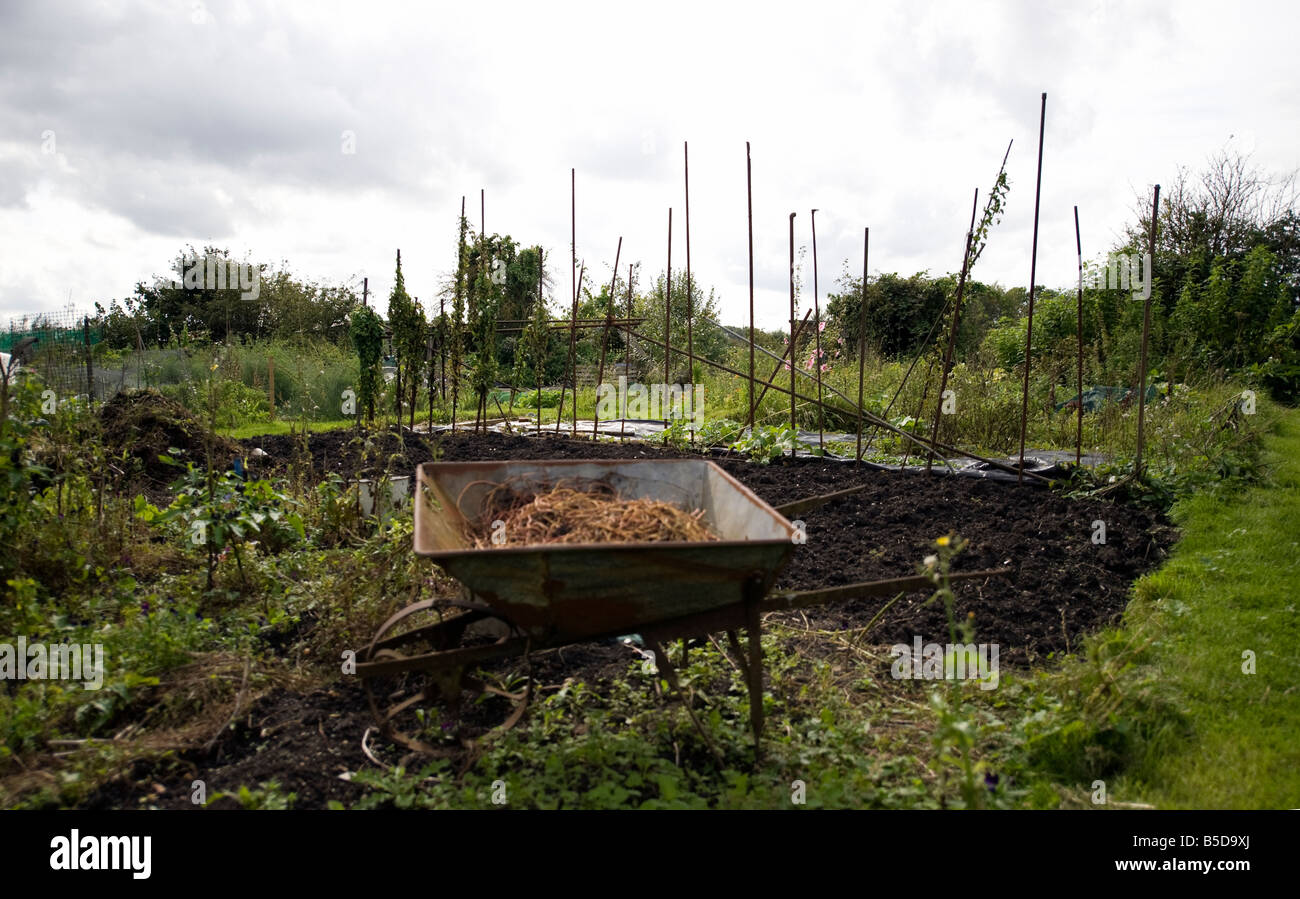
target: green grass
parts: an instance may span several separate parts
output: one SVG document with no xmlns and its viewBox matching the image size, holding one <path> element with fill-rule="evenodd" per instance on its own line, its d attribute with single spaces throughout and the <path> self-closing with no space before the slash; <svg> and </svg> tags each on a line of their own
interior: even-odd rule
<svg viewBox="0 0 1300 899">
<path fill-rule="evenodd" d="M 1149 660 L 1171 691 L 1189 726 L 1186 738 L 1168 742 L 1128 772 L 1114 792 L 1163 808 L 1291 808 L 1300 806 L 1300 694 L 1300 663 L 1294 651 L 1300 639 L 1295 588 L 1300 576 L 1300 411 L 1289 410 L 1278 417 L 1274 430 L 1264 440 L 1273 483 L 1225 497 L 1201 493 L 1179 502 L 1172 512 L 1184 535 L 1168 564 L 1139 581 L 1124 629 L 1153 637 Z M 1254 653 L 1255 674 L 1243 673 L 1245 652 Z"/>
<path fill-rule="evenodd" d="M 301 421 L 276 420 L 268 422 L 252 422 L 226 429 L 218 429 L 222 436 L 233 439 L 244 439 L 257 436 L 286 434 L 301 427 Z M 307 423 L 310 432 L 321 432 L 353 427 L 356 422 L 352 419 L 331 421 L 312 421 Z"/>
</svg>

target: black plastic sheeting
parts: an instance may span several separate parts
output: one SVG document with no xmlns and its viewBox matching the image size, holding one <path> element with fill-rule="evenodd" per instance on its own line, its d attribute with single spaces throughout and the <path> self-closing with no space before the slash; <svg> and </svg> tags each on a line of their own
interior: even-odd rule
<svg viewBox="0 0 1300 899">
<path fill-rule="evenodd" d="M 1074 466 L 1075 453 L 1066 451 L 1026 449 L 1024 471 L 1046 479 L 1061 480 L 1068 479 Z M 935 473 L 981 478 L 1009 482 L 1021 482 L 1020 477 L 1013 471 L 1009 471 L 963 456 L 947 460 L 953 468 L 937 457 L 930 470 Z M 925 471 L 925 465 L 923 457 L 919 464 L 895 465 L 863 461 L 862 466 L 873 470 L 890 471 Z M 1082 466 L 1091 467 L 1105 460 L 1103 456 L 1084 454 L 1081 459 Z M 827 452 L 820 457 L 842 463 L 854 463 L 854 457 L 837 455 Z M 1013 469 L 1017 468 L 1020 459 L 1017 455 L 1000 461 Z M 735 454 L 722 448 L 711 448 L 709 453 L 734 457 Z M 817 457 L 813 452 L 798 451 L 800 457 Z M 1026 482 L 1045 487 L 1044 481 L 1032 479 Z"/>
<path fill-rule="evenodd" d="M 1059 480 L 1068 479 L 1074 466 L 1075 453 L 1069 451 L 1036 449 L 1026 449 L 1024 471 L 1046 479 Z M 931 471 L 967 477 L 975 477 L 1007 482 L 1021 482 L 1018 474 L 966 457 L 954 457 L 946 461 L 937 458 L 932 465 Z M 601 437 L 619 436 L 621 430 L 631 439 L 651 441 L 665 428 L 661 420 L 601 420 L 598 426 Z M 818 433 L 799 429 L 796 455 L 802 457 L 818 457 L 811 449 L 818 444 Z M 903 466 L 863 461 L 862 465 L 873 470 L 892 471 L 909 471 L 924 470 L 925 464 L 923 456 L 919 464 L 913 463 Z M 491 430 L 510 430 L 525 437 L 536 434 L 531 422 L 516 420 L 509 429 L 503 424 L 492 425 Z M 857 435 L 826 432 L 823 437 L 826 442 L 854 443 Z M 1083 454 L 1080 464 L 1090 468 L 1106 460 L 1101 455 Z M 578 434 L 591 435 L 593 420 L 578 419 Z M 854 457 L 835 454 L 828 451 L 819 457 L 840 462 L 854 462 Z M 708 454 L 735 458 L 736 454 L 721 446 L 707 449 Z M 1019 456 L 997 460 L 1013 469 L 1019 464 Z M 543 427 L 543 433 L 553 433 L 554 423 Z M 571 426 L 566 422 L 561 428 L 561 433 L 568 433 Z M 1026 482 L 1042 486 L 1044 482 L 1034 478 Z M 435 426 L 434 431 L 448 430 L 449 426 Z"/>
</svg>

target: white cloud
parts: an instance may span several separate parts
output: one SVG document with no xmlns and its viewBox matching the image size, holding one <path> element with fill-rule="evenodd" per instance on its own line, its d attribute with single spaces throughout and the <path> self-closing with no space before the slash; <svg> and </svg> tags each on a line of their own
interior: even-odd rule
<svg viewBox="0 0 1300 899">
<path fill-rule="evenodd" d="M 807 4 L 796 6 L 669 4 L 636 7 L 510 3 L 475 5 L 207 3 L 179 2 L 129 6 L 6 6 L 0 13 L 0 221 L 7 248 L 0 274 L 0 316 L 29 312 L 127 295 L 186 244 L 216 243 L 259 260 L 286 260 L 305 278 L 370 277 L 372 292 L 385 297 L 399 246 L 412 293 L 431 297 L 437 277 L 451 266 L 460 196 L 477 225 L 479 188 L 487 188 L 487 227 L 546 247 L 560 296 L 568 292 L 569 170 L 577 168 L 578 251 L 594 272 L 607 272 L 621 234 L 624 263 L 640 260 L 645 280 L 665 266 L 667 208 L 674 207 L 674 268 L 685 264 L 681 141 L 690 140 L 692 263 L 698 281 L 717 288 L 727 320 L 742 320 L 747 303 L 744 141 L 753 142 L 756 276 L 760 325 L 777 326 L 787 316 L 787 215 L 796 210 L 796 244 L 809 244 L 808 210 L 817 206 L 822 295 L 830 290 L 845 261 L 859 271 L 863 225 L 872 227 L 872 271 L 950 271 L 959 261 L 973 188 L 985 192 L 1012 137 L 1010 203 L 975 274 L 1011 286 L 1028 282 L 1040 91 L 1049 92 L 1038 266 L 1040 283 L 1070 284 L 1075 270 L 1072 207 L 1079 204 L 1086 255 L 1103 253 L 1130 219 L 1135 196 L 1184 165 L 1196 167 L 1235 134 L 1254 143 L 1256 163 L 1275 172 L 1299 167 L 1292 40 L 1298 15 L 1291 5 L 1154 4 Z M 41 134 L 57 133 L 57 156 L 43 155 Z M 343 153 L 343 131 L 355 133 L 356 154 Z"/>
</svg>

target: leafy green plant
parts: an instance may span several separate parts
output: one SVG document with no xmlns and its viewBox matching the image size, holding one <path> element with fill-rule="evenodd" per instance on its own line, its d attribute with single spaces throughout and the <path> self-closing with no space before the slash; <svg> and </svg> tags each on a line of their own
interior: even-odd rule
<svg viewBox="0 0 1300 899">
<path fill-rule="evenodd" d="M 430 806 L 423 791 L 431 783 L 438 783 L 447 773 L 448 763 L 444 760 L 436 760 L 415 772 L 410 772 L 402 765 L 380 771 L 368 768 L 356 772 L 352 781 L 371 790 L 355 807 L 361 809 L 395 808 L 400 809 L 425 808 Z"/>
<path fill-rule="evenodd" d="M 1005 790 L 999 790 L 999 778 L 986 772 L 987 766 L 975 758 L 981 741 L 978 711 L 972 703 L 963 700 L 961 685 L 946 685 L 946 688 L 932 690 L 929 696 L 929 706 L 936 718 L 936 726 L 931 735 L 931 742 L 935 748 L 938 762 L 957 768 L 953 777 L 946 768 L 941 770 L 940 777 L 945 784 L 955 781 L 961 798 L 960 807 L 970 809 L 1007 806 Z"/>
<path fill-rule="evenodd" d="M 1023 724 L 1025 755 L 1036 768 L 1067 783 L 1088 783 L 1095 777 L 1107 777 L 1140 763 L 1185 738 L 1186 720 L 1169 685 L 1161 682 L 1151 663 L 1154 638 L 1137 629 L 1130 631 L 1105 631 L 1087 638 L 1084 654 L 1067 659 L 1055 677 L 1055 689 L 1036 697 L 1035 705 Z"/>
<path fill-rule="evenodd" d="M 536 410 L 537 419 L 540 423 L 543 408 L 557 407 L 560 400 L 559 391 L 548 391 L 541 389 L 550 339 L 550 313 L 539 285 L 538 295 L 531 300 L 529 320 L 516 346 L 514 384 L 532 383 L 538 385 L 536 389 L 523 394 L 516 398 L 516 403 L 522 407 Z"/>
<path fill-rule="evenodd" d="M 359 359 L 358 400 L 368 419 L 373 425 L 375 406 L 382 380 L 380 368 L 383 340 L 383 327 L 378 315 L 369 306 L 363 306 L 352 313 L 350 329 L 350 334 Z M 358 409 L 358 421 L 361 414 Z"/>
<path fill-rule="evenodd" d="M 334 546 L 344 543 L 356 534 L 360 527 L 359 488 L 357 484 L 349 484 L 336 472 L 329 472 L 314 491 L 312 528 L 313 540 L 322 546 Z"/>
<path fill-rule="evenodd" d="M 410 426 L 414 425 L 417 391 L 425 362 L 428 327 L 421 304 L 407 293 L 401 268 L 401 258 L 398 250 L 396 266 L 395 283 L 389 300 L 388 313 L 398 367 L 394 388 L 395 411 L 400 426 L 403 401 L 407 400 Z"/>
<path fill-rule="evenodd" d="M 132 671 L 127 671 L 121 678 L 105 685 L 103 689 L 96 691 L 75 709 L 74 720 L 82 733 L 94 734 L 99 732 L 114 720 L 118 713 L 131 704 L 141 690 L 158 686 L 159 678 L 142 676 Z"/>
<path fill-rule="evenodd" d="M 249 422 L 270 420 L 270 411 L 268 397 L 265 391 L 246 385 L 240 381 L 221 380 L 217 389 L 218 393 L 216 423 L 220 428 L 231 428 Z"/>
<path fill-rule="evenodd" d="M 668 425 L 661 431 L 659 436 L 662 443 L 675 449 L 684 450 L 690 446 L 689 418 L 674 414 Z"/>
<path fill-rule="evenodd" d="M 476 422 L 487 418 L 488 396 L 494 386 L 499 366 L 496 324 L 503 297 L 506 270 L 515 255 L 515 245 L 509 237 L 479 234 L 469 249 L 467 275 L 468 318 L 466 328 L 471 343 L 470 364 L 470 384 L 476 397 Z"/>
<path fill-rule="evenodd" d="M 723 418 L 708 420 L 697 432 L 697 438 L 700 444 L 707 447 L 714 446 L 725 446 L 730 445 L 738 439 L 743 432 L 743 426 L 730 419 Z"/>
<path fill-rule="evenodd" d="M 231 795 L 245 810 L 290 810 L 297 799 L 297 794 L 293 792 L 285 793 L 277 780 L 273 779 L 262 783 L 255 789 L 242 784 L 235 794 L 217 793 L 209 798 L 207 805 L 211 805 L 216 800 Z"/>
<path fill-rule="evenodd" d="M 223 560 L 227 551 L 233 554 L 243 585 L 249 587 L 244 564 L 244 550 L 260 540 L 270 551 L 277 551 L 305 536 L 303 521 L 295 501 L 276 490 L 270 482 L 262 479 L 246 481 L 229 472 L 224 472 L 210 484 L 210 474 L 187 462 L 185 475 L 173 485 L 177 497 L 166 510 L 154 516 L 145 505 L 141 510 L 148 519 L 160 523 L 179 520 L 190 542 L 219 552 L 218 561 Z"/>
<path fill-rule="evenodd" d="M 19 561 L 17 554 L 8 551 L 8 547 L 16 546 L 19 536 L 24 533 L 31 516 L 31 495 L 35 481 L 48 479 L 52 474 L 47 467 L 35 463 L 30 456 L 29 446 L 36 421 L 40 413 L 40 391 L 36 382 L 21 377 L 12 389 L 7 382 L 2 385 L 5 415 L 0 420 L 0 542 L 7 550 L 0 554 L 0 580 L 6 579 L 16 571 Z"/>
<path fill-rule="evenodd" d="M 533 390 L 518 395 L 515 402 L 516 406 L 527 409 L 535 409 L 539 404 L 537 391 Z M 553 390 L 542 390 L 540 396 L 540 407 L 545 408 L 554 408 L 558 406 L 560 397 L 559 391 Z"/>
<path fill-rule="evenodd" d="M 452 397 L 451 409 L 453 426 L 456 418 L 460 391 L 463 381 L 462 365 L 464 356 L 464 336 L 467 270 L 468 258 L 467 245 L 468 222 L 463 214 L 459 217 L 458 230 L 457 263 L 454 286 L 453 305 L 449 326 L 448 342 L 449 358 L 449 379 L 451 383 Z"/>
<path fill-rule="evenodd" d="M 995 777 L 983 782 L 979 776 L 983 766 L 974 759 L 981 740 L 978 713 L 973 703 L 966 700 L 963 693 L 964 684 L 946 684 L 930 692 L 929 705 L 937 723 L 930 736 L 939 761 L 958 770 L 955 778 L 948 776 L 946 770 L 940 774 L 944 781 L 956 780 L 963 808 L 984 808 L 989 802 L 989 791 L 996 793 L 997 781 Z M 935 553 L 925 558 L 922 569 L 935 583 L 936 589 L 926 604 L 942 600 L 948 623 L 950 642 L 954 644 L 970 644 L 974 638 L 972 618 L 959 623 L 955 620 L 954 611 L 955 595 L 952 589 L 950 576 L 952 560 L 966 547 L 967 542 L 954 535 L 946 535 L 935 540 Z"/>
<path fill-rule="evenodd" d="M 771 427 L 757 426 L 731 445 L 731 449 L 746 455 L 755 463 L 766 465 L 777 459 L 794 448 L 797 440 L 797 431 L 787 426 L 777 426 Z"/>
</svg>

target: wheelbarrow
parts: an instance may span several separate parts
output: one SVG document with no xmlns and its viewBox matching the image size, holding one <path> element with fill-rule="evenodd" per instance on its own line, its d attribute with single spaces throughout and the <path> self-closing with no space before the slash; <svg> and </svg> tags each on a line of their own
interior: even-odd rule
<svg viewBox="0 0 1300 899">
<path fill-rule="evenodd" d="M 418 467 L 414 521 L 414 553 L 432 560 L 466 588 L 462 599 L 433 599 L 412 603 L 386 621 L 359 655 L 357 672 L 365 681 L 370 704 L 383 734 L 415 751 L 438 754 L 441 750 L 402 731 L 399 718 L 435 703 L 458 713 L 463 692 L 499 694 L 514 702 L 514 711 L 493 733 L 511 728 L 522 716 L 533 692 L 530 676 L 522 693 L 492 686 L 470 674 L 486 662 L 506 658 L 579 643 L 639 634 L 671 689 L 680 693 L 675 671 L 663 649 L 664 642 L 726 632 L 746 684 L 756 752 L 761 745 L 762 695 L 761 617 L 764 613 L 935 587 L 930 576 L 917 575 L 809 591 L 768 594 L 804 532 L 710 460 L 684 459 L 621 461 L 578 460 L 427 463 Z M 698 511 L 721 539 L 715 541 L 520 545 L 474 547 L 466 534 L 488 493 L 503 483 L 548 485 L 574 478 L 605 482 L 623 499 L 651 498 Z M 952 574 L 951 579 L 990 577 L 1010 569 Z M 402 680 L 397 689 L 383 693 L 372 685 L 379 679 Z M 736 631 L 747 630 L 747 651 L 742 650 Z M 797 504 L 801 512 L 819 501 L 815 498 Z"/>
</svg>

